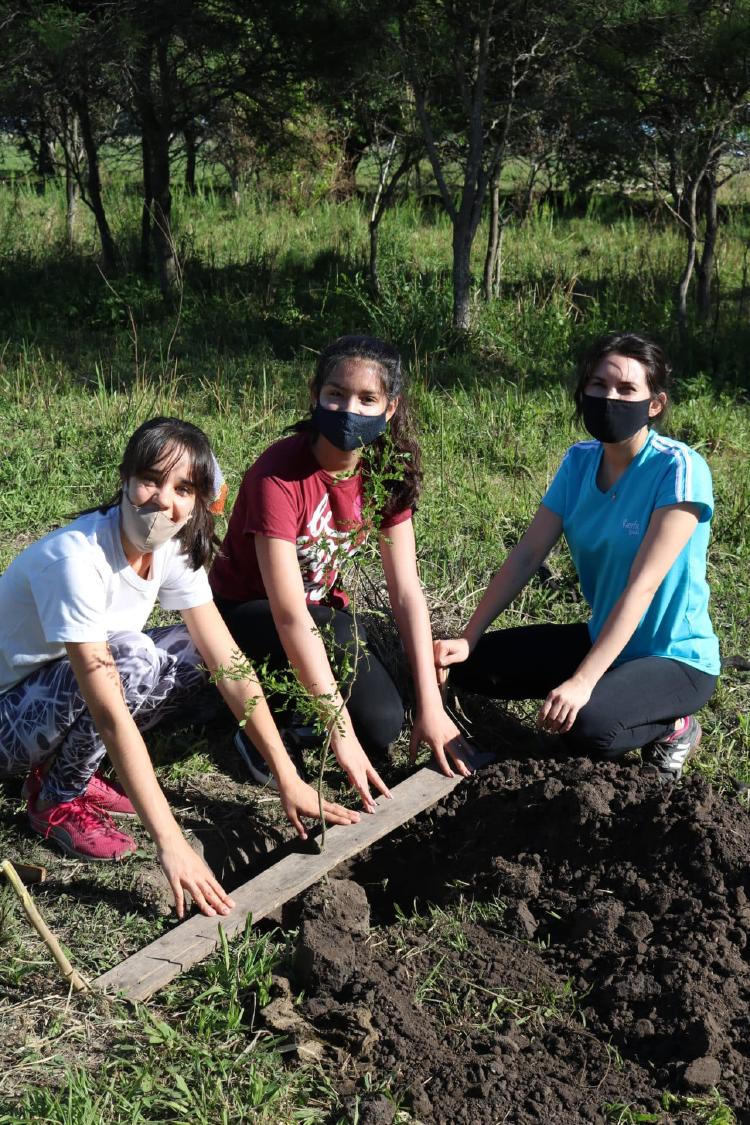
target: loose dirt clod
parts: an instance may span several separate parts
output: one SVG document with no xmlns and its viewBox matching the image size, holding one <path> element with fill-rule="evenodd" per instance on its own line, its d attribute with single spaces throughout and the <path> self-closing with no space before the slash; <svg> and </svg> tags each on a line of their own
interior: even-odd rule
<svg viewBox="0 0 750 1125">
<path fill-rule="evenodd" d="M 740 1122 L 750 1122 L 750 968 L 748 961 L 750 846 L 746 812 L 693 774 L 677 786 L 661 787 L 634 767 L 576 759 L 498 763 L 455 791 L 446 802 L 347 867 L 348 878 L 308 892 L 303 908 L 297 963 L 309 987 L 303 1011 L 319 1033 L 350 1052 L 348 1079 L 366 1070 L 388 1080 L 417 1121 L 588 1123 L 612 1118 L 606 1106 L 625 1105 L 663 1114 L 663 1092 L 700 1098 L 717 1088 Z M 687 1107 L 678 1120 L 696 1120 Z M 369 911 L 373 935 L 367 941 Z"/>
</svg>

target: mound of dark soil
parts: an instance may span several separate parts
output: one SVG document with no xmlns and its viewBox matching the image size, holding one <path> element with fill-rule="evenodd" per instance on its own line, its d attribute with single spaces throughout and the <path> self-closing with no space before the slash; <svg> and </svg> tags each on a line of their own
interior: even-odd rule
<svg viewBox="0 0 750 1125">
<path fill-rule="evenodd" d="M 717 1088 L 740 1122 L 750 1122 L 750 967 L 748 963 L 750 843 L 745 809 L 720 797 L 697 775 L 663 788 L 634 768 L 578 760 L 499 763 L 463 785 L 444 803 L 348 867 L 348 878 L 311 891 L 302 904 L 297 981 L 307 989 L 303 1013 L 330 1048 L 332 1063 L 353 1082 L 366 1071 L 406 1094 L 406 1104 L 417 1121 L 429 1122 L 575 1123 L 618 1119 L 614 1103 L 642 1106 L 666 1121 L 694 1121 L 696 1101 Z M 359 1121 L 387 1119 L 390 1103 L 373 1095 L 358 1107 Z M 666 1090 L 679 1096 L 666 1114 L 661 1100 Z"/>
</svg>

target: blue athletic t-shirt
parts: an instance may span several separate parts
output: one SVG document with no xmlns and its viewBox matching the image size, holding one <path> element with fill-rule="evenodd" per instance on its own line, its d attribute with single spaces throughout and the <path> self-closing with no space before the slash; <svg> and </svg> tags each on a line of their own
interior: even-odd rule
<svg viewBox="0 0 750 1125">
<path fill-rule="evenodd" d="M 588 626 L 594 643 L 612 609 L 625 588 L 633 562 L 655 509 L 688 501 L 702 506 L 698 526 L 663 580 L 641 622 L 614 664 L 648 656 L 673 658 L 713 675 L 720 673 L 719 647 L 708 613 L 709 590 L 706 580 L 706 561 L 713 504 L 710 470 L 702 457 L 686 445 L 650 430 L 645 444 L 612 488 L 604 492 L 595 483 L 602 456 L 602 444 L 594 439 L 570 446 L 541 503 L 562 518 L 564 534 L 578 573 L 582 591 L 592 611 Z"/>
</svg>

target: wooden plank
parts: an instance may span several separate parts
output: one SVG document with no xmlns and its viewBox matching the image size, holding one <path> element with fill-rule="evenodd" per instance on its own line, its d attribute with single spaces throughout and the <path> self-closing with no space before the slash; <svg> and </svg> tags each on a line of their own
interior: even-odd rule
<svg viewBox="0 0 750 1125">
<path fill-rule="evenodd" d="M 462 779 L 457 775 L 449 779 L 431 767 L 425 767 L 391 789 L 392 799 L 378 798 L 376 814 L 366 815 L 355 825 L 331 827 L 327 830 L 324 850 L 318 854 L 294 853 L 283 858 L 271 867 L 231 892 L 236 904 L 231 914 L 221 919 L 195 915 L 98 978 L 93 985 L 131 1000 L 145 1000 L 179 974 L 210 955 L 219 945 L 219 923 L 230 938 L 243 929 L 249 914 L 256 922 L 313 884 L 339 864 L 362 851 L 450 793 Z"/>
<path fill-rule="evenodd" d="M 26 885 L 40 883 L 45 881 L 47 877 L 47 869 L 43 866 L 32 864 L 26 864 L 12 861 L 16 872 L 21 880 Z"/>
</svg>

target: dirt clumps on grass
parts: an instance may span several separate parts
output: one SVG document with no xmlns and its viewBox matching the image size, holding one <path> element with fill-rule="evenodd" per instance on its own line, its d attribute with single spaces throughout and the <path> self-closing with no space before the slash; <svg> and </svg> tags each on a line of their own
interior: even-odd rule
<svg viewBox="0 0 750 1125">
<path fill-rule="evenodd" d="M 370 1088 L 357 1112 L 386 1089 L 417 1122 L 585 1122 L 622 1120 L 623 1107 L 639 1107 L 664 1122 L 709 1120 L 709 1107 L 726 1102 L 739 1122 L 750 1122 L 750 964 L 750 847 L 745 810 L 717 794 L 696 774 L 664 788 L 633 766 L 554 760 L 497 763 L 457 789 L 448 800 L 355 862 L 303 898 L 296 963 L 297 983 L 305 989 L 301 1013 L 334 1050 L 328 1057 L 343 1095 L 351 1096 L 367 1073 Z"/>
</svg>

